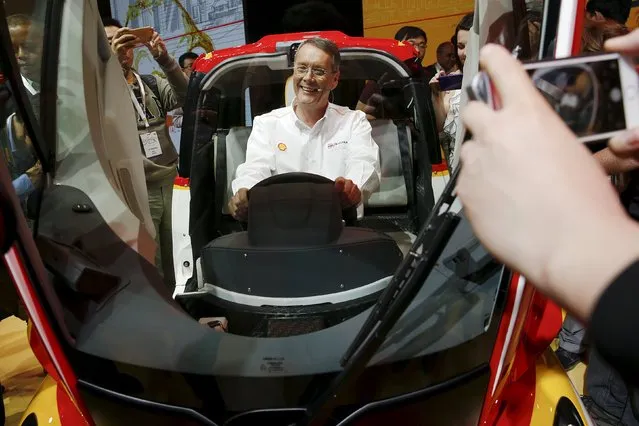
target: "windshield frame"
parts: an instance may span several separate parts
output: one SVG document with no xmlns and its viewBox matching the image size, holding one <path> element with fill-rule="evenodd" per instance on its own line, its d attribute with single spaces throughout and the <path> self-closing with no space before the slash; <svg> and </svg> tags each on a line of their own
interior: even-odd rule
<svg viewBox="0 0 639 426">
<path fill-rule="evenodd" d="M 197 125 L 193 122 L 195 113 L 200 103 L 203 94 L 209 92 L 214 88 L 215 82 L 222 73 L 233 72 L 226 67 L 236 66 L 263 60 L 267 62 L 271 59 L 288 58 L 288 51 L 279 51 L 271 53 L 248 53 L 224 59 L 206 73 L 195 70 L 191 78 L 187 95 L 187 101 L 184 106 L 184 128 L 191 131 L 182 130 L 180 144 L 180 157 L 185 159 L 180 161 L 180 168 L 179 172 L 181 177 L 190 178 L 193 168 L 193 151 L 195 147 L 194 139 L 197 133 Z M 340 54 L 349 56 L 358 54 L 369 59 L 372 55 L 393 67 L 406 78 L 410 78 L 410 70 L 402 61 L 393 55 L 380 49 L 363 47 L 340 48 Z M 291 69 L 292 74 L 292 68 L 288 66 L 280 69 Z M 426 143 L 425 138 L 419 143 Z M 421 111 L 424 116 L 426 111 Z"/>
</svg>

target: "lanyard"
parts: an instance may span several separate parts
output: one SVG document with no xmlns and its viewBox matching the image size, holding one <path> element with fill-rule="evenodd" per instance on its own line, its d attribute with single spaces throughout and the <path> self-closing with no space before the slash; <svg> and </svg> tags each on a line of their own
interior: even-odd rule
<svg viewBox="0 0 639 426">
<path fill-rule="evenodd" d="M 127 84 L 130 94 L 131 99 L 136 110 L 139 115 L 143 120 L 145 127 L 148 128 L 149 124 L 148 120 L 143 108 L 137 98 L 133 90 L 129 84 Z M 143 83 L 141 79 L 138 74 L 134 72 L 134 75 L 138 83 L 140 89 L 142 101 L 143 105 L 145 105 L 145 91 Z"/>
</svg>

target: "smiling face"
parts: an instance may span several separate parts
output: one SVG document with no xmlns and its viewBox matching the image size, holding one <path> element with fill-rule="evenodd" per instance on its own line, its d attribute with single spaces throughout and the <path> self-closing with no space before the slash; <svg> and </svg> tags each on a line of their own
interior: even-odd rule
<svg viewBox="0 0 639 426">
<path fill-rule="evenodd" d="M 469 31 L 465 30 L 459 30 L 457 34 L 457 54 L 461 62 L 462 67 L 464 65 L 466 58 L 466 47 L 468 43 L 469 39 Z"/>
<path fill-rule="evenodd" d="M 305 44 L 296 53 L 294 65 L 294 76 L 293 80 L 296 94 L 296 101 L 298 105 L 315 106 L 319 108 L 325 107 L 328 103 L 330 92 L 337 86 L 339 78 L 339 71 L 334 69 L 334 64 L 333 57 L 328 53 L 313 45 Z"/>
</svg>

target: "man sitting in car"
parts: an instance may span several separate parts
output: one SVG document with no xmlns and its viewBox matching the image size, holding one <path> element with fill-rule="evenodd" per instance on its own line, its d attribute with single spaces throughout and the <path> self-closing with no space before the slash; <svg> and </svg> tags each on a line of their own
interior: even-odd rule
<svg viewBox="0 0 639 426">
<path fill-rule="evenodd" d="M 295 56 L 293 77 L 295 93 L 295 98 L 291 106 L 280 108 L 263 115 L 254 118 L 252 131 L 247 144 L 246 161 L 237 168 L 236 176 L 232 184 L 233 197 L 229 202 L 229 212 L 238 220 L 246 220 L 248 216 L 248 190 L 259 182 L 273 175 L 290 172 L 306 172 L 321 175 L 334 180 L 343 208 L 358 206 L 358 218 L 363 214 L 362 202 L 373 192 L 377 190 L 380 182 L 380 164 L 378 147 L 371 137 L 372 129 L 364 113 L 330 103 L 329 98 L 331 91 L 337 87 L 340 75 L 340 54 L 338 48 L 332 41 L 321 38 L 310 38 L 301 43 Z"/>
</svg>

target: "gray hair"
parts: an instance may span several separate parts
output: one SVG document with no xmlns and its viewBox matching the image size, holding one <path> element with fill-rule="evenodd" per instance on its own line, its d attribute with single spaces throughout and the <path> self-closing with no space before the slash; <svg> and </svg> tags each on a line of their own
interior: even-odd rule
<svg viewBox="0 0 639 426">
<path fill-rule="evenodd" d="M 323 51 L 331 56 L 333 60 L 333 72 L 338 71 L 340 66 L 341 60 L 339 49 L 336 44 L 332 41 L 324 38 L 319 37 L 315 37 L 304 40 L 298 47 L 296 54 L 303 46 L 307 45 L 311 45 Z"/>
</svg>

